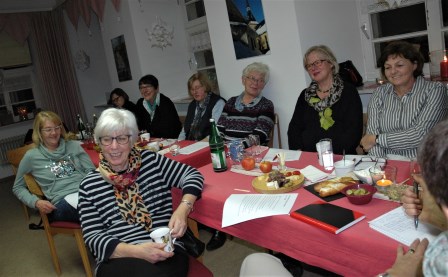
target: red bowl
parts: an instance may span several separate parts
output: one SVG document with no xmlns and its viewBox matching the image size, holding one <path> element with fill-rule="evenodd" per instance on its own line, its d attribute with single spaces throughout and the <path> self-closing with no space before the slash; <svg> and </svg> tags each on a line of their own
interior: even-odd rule
<svg viewBox="0 0 448 277">
<path fill-rule="evenodd" d="M 352 204 L 359 205 L 363 205 L 368 203 L 372 200 L 373 194 L 375 194 L 377 190 L 374 186 L 366 184 L 356 184 L 345 187 L 341 192 L 346 195 L 348 199 Z M 347 190 L 359 189 L 362 188 L 369 192 L 368 194 L 363 195 L 359 195 L 347 194 Z"/>
</svg>

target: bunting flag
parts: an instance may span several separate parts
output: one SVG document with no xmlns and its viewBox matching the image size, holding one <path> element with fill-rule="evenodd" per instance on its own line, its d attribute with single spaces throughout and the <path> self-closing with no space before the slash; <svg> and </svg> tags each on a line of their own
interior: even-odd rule
<svg viewBox="0 0 448 277">
<path fill-rule="evenodd" d="M 120 11 L 120 6 L 121 0 L 111 0 L 112 3 L 117 13 L 118 12 Z"/>
<path fill-rule="evenodd" d="M 79 1 L 75 0 L 67 0 L 65 6 L 65 10 L 70 21 L 76 30 L 77 30 L 79 17 L 79 9 L 78 5 Z"/>
<path fill-rule="evenodd" d="M 92 9 L 96 14 L 100 22 L 103 22 L 104 11 L 105 5 L 105 0 L 92 0 L 91 3 L 91 7 Z"/>
<path fill-rule="evenodd" d="M 26 13 L 15 13 L 13 14 L 9 14 L 9 17 L 3 23 L 2 21 L 3 27 L 3 31 L 7 32 L 11 37 L 19 43 L 23 45 L 27 39 L 30 33 L 30 16 Z"/>
<path fill-rule="evenodd" d="M 90 28 L 91 17 L 89 7 L 90 9 L 91 1 L 92 0 L 79 0 L 77 1 L 79 4 L 79 10 L 84 21 L 87 27 Z"/>
</svg>

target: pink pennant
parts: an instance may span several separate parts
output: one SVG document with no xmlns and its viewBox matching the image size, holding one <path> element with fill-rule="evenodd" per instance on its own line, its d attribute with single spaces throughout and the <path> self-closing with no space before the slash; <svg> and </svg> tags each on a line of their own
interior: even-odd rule
<svg viewBox="0 0 448 277">
<path fill-rule="evenodd" d="M 96 13 L 101 23 L 103 20 L 105 5 L 105 0 L 91 0 L 91 6 L 93 10 Z"/>
</svg>

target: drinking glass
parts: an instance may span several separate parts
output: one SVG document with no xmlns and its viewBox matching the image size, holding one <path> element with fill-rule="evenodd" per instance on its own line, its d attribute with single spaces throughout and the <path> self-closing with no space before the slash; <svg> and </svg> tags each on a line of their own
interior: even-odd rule
<svg viewBox="0 0 448 277">
<path fill-rule="evenodd" d="M 181 147 L 180 146 L 178 143 L 178 139 L 177 141 L 176 139 L 174 143 L 170 145 L 169 149 L 171 154 L 174 156 L 178 155 Z"/>
<path fill-rule="evenodd" d="M 228 148 L 229 148 L 228 152 L 231 159 L 234 164 L 239 164 L 243 158 L 244 150 L 244 146 L 242 140 L 234 140 L 230 142 L 229 141 Z"/>
<path fill-rule="evenodd" d="M 260 144 L 260 140 L 259 135 L 249 135 L 249 137 L 248 138 L 251 146 L 251 150 L 252 154 L 257 162 L 259 162 L 259 157 L 258 157 L 261 153 Z"/>
<path fill-rule="evenodd" d="M 417 158 L 412 158 L 410 162 L 410 173 L 411 177 L 415 175 L 421 174 L 421 169 L 419 164 L 417 160 Z"/>
<path fill-rule="evenodd" d="M 332 170 L 333 168 L 333 157 L 332 140 L 328 138 L 324 139 L 322 139 L 316 144 L 316 148 L 318 153 L 319 164 L 323 166 L 324 166 L 325 170 Z"/>
</svg>

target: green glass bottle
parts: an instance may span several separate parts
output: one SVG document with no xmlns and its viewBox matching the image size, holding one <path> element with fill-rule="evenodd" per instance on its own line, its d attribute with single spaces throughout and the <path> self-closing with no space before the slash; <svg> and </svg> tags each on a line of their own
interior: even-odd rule
<svg viewBox="0 0 448 277">
<path fill-rule="evenodd" d="M 85 141 L 84 140 L 85 138 L 84 134 L 86 129 L 84 124 L 81 118 L 80 114 L 78 114 L 77 117 L 78 127 L 77 125 L 78 129 L 78 133 L 79 132 L 81 136 L 81 140 Z"/>
<path fill-rule="evenodd" d="M 210 130 L 209 143 L 211 154 L 211 158 L 213 166 L 213 170 L 216 172 L 222 172 L 227 170 L 226 158 L 225 153 L 224 142 L 218 131 L 216 124 L 214 120 L 215 119 L 210 119 Z"/>
</svg>

